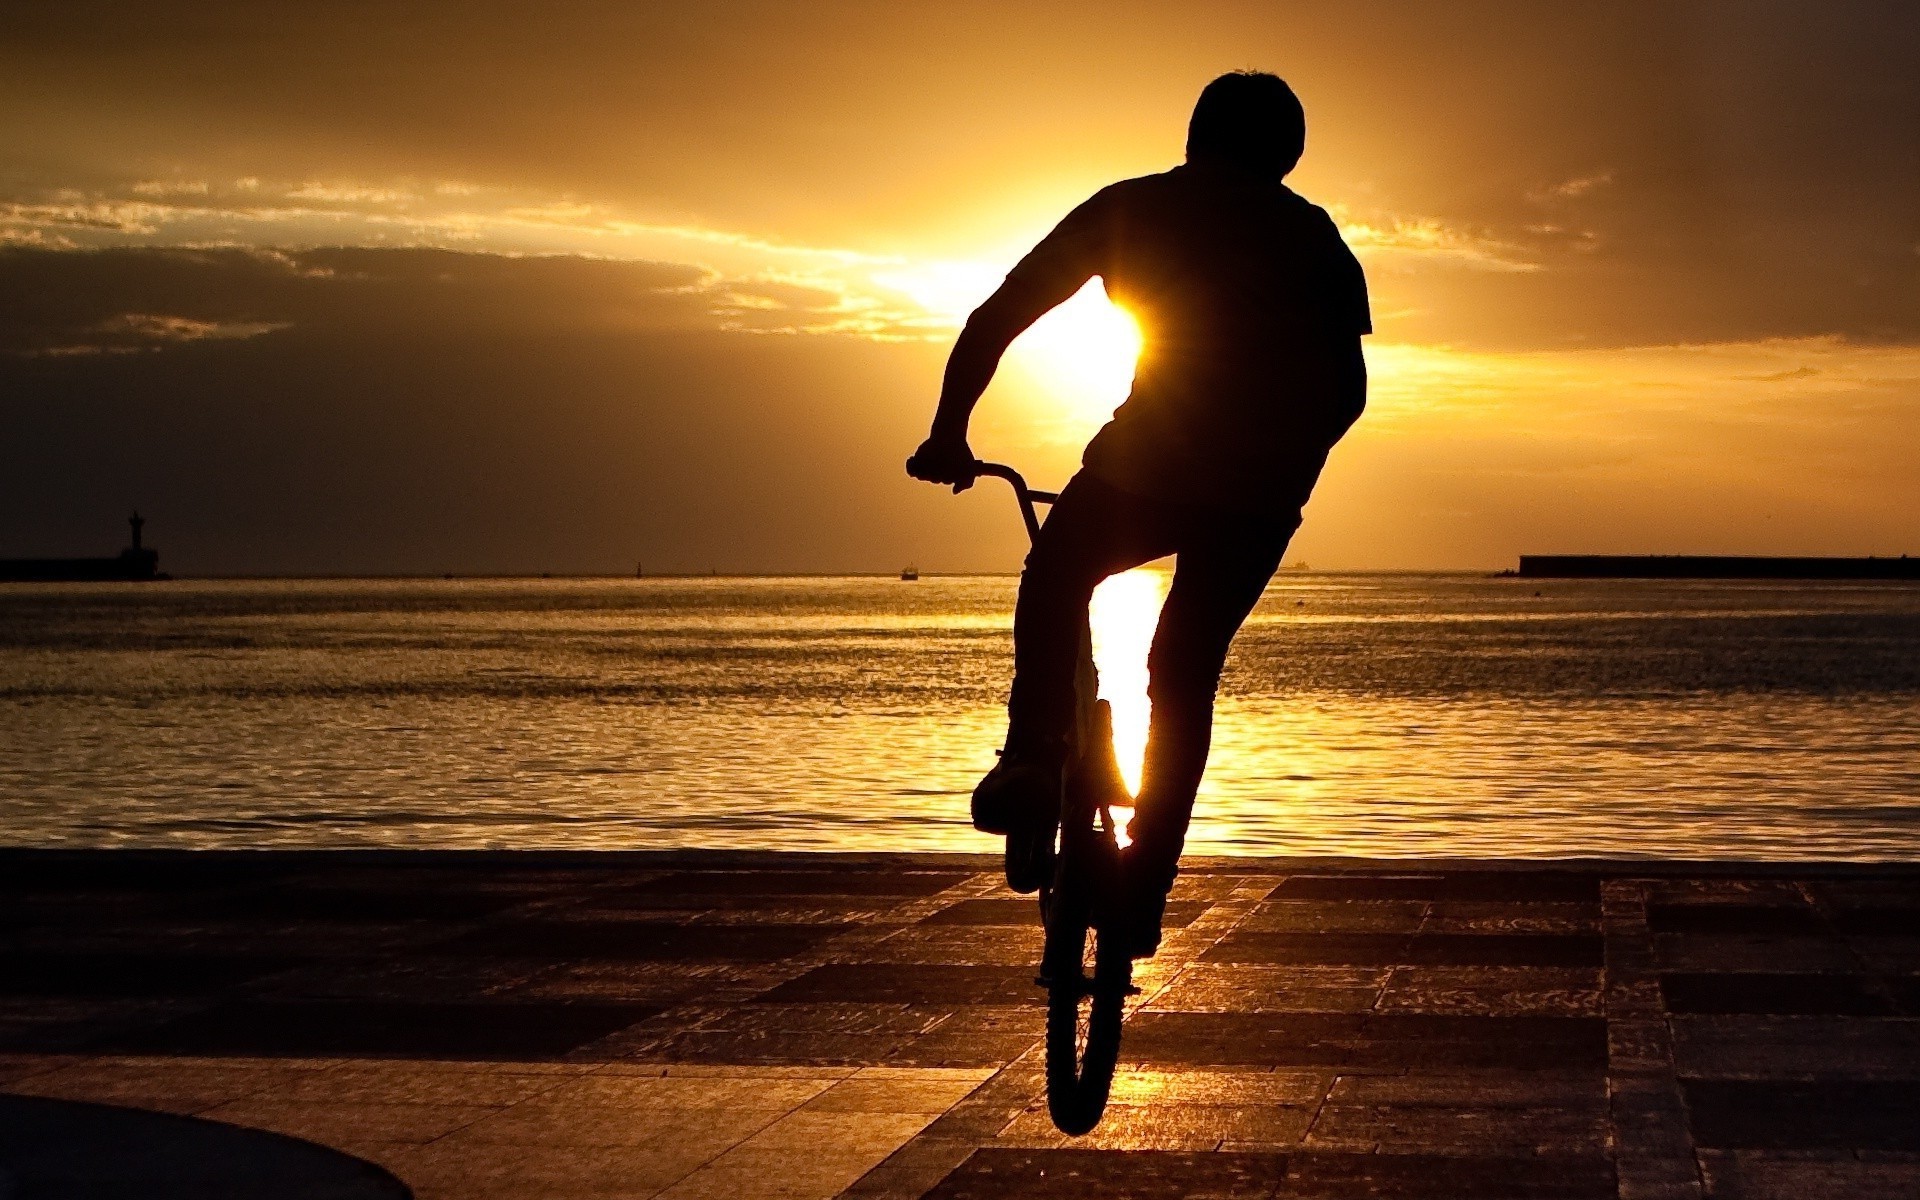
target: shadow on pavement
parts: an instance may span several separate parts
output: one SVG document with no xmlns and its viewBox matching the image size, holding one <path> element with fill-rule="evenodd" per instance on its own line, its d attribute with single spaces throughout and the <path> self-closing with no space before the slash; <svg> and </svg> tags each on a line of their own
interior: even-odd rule
<svg viewBox="0 0 1920 1200">
<path fill-rule="evenodd" d="M 381 1168 L 328 1148 L 277 1134 L 186 1117 L 64 1100 L 0 1096 L 0 1200 L 82 1195 L 94 1200 L 183 1200 L 210 1197 L 239 1200 L 410 1200 L 411 1190 Z"/>
</svg>

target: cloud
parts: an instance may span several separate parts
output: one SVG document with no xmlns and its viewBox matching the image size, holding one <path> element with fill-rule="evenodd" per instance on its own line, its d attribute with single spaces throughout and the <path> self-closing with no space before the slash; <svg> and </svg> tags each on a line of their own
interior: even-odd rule
<svg viewBox="0 0 1920 1200">
<path fill-rule="evenodd" d="M 203 340 L 257 337 L 280 331 L 487 328 L 509 337 L 551 328 L 649 330 L 714 328 L 714 299 L 707 274 L 684 265 L 561 257 L 520 257 L 428 249 L 334 247 L 292 251 L 167 248 L 64 251 L 12 246 L 0 249 L 0 354 L 67 354 L 151 349 Z"/>
<path fill-rule="evenodd" d="M 1614 172 L 1609 169 L 1567 179 L 1529 190 L 1526 198 L 1533 203 L 1550 205 L 1580 199 L 1614 182 Z"/>
<path fill-rule="evenodd" d="M 1332 210 L 1344 241 L 1369 265 L 1384 265 L 1405 271 L 1436 260 L 1470 268 L 1506 272 L 1531 272 L 1541 270 L 1541 263 L 1529 259 L 1522 248 L 1494 237 L 1449 226 L 1434 218 L 1383 217 L 1371 222 L 1352 218 L 1344 209 L 1336 205 Z"/>
<path fill-rule="evenodd" d="M 148 180 L 87 193 L 70 190 L 0 206 L 0 243 L 102 251 L 229 248 L 312 256 L 327 247 L 358 246 L 396 250 L 452 250 L 504 259 L 675 264 L 689 275 L 679 287 L 706 293 L 710 311 L 730 328 L 759 332 L 820 333 L 895 339 L 934 336 L 950 330 L 964 314 L 931 313 L 908 302 L 880 277 L 909 264 L 902 256 L 793 244 L 734 231 L 630 220 L 601 205 L 564 197 L 536 200 L 521 192 L 439 181 L 280 183 L 245 177 L 223 183 L 158 184 Z"/>
</svg>

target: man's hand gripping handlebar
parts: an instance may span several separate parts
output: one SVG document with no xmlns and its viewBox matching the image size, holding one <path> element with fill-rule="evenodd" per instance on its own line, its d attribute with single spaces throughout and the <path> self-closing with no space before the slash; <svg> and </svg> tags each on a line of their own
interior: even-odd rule
<svg viewBox="0 0 1920 1200">
<path fill-rule="evenodd" d="M 957 447 L 930 439 L 906 462 L 907 471 L 913 478 L 951 486 L 955 494 L 971 487 L 979 476 L 988 476 L 1003 479 L 1012 487 L 1021 508 L 1023 520 L 1031 539 L 1038 537 L 1040 525 L 1035 504 L 1053 504 L 1059 494 L 1031 489 L 1019 472 L 1009 466 L 975 459 L 963 441 Z"/>
<path fill-rule="evenodd" d="M 938 484 L 951 485 L 954 492 L 958 493 L 971 487 L 979 473 L 976 469 L 979 464 L 964 438 L 929 436 L 906 462 L 907 473 L 914 478 Z"/>
</svg>

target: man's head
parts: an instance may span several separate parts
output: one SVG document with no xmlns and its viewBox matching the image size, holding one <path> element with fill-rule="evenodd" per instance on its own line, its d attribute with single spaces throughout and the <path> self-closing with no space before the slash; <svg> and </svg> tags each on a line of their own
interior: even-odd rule
<svg viewBox="0 0 1920 1200">
<path fill-rule="evenodd" d="M 1305 136 L 1304 112 L 1299 100 L 1289 86 L 1277 76 L 1262 72 L 1234 72 L 1217 77 L 1203 89 L 1191 117 L 1186 148 L 1188 161 L 1226 164 L 1266 177 L 1279 178 L 1291 171 L 1303 152 Z"/>
</svg>

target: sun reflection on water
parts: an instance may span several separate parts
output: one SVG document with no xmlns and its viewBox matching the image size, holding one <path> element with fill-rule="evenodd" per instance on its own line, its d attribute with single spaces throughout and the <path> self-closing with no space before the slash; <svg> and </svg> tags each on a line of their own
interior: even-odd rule
<svg viewBox="0 0 1920 1200">
<path fill-rule="evenodd" d="M 1144 566 L 1106 579 L 1094 592 L 1090 609 L 1094 658 L 1099 674 L 1099 695 L 1112 706 L 1114 749 L 1121 774 L 1130 794 L 1138 792 L 1150 717 L 1150 703 L 1147 692 L 1147 657 L 1169 580 L 1165 571 Z M 1116 812 L 1116 818 L 1124 821 L 1127 814 Z"/>
</svg>

